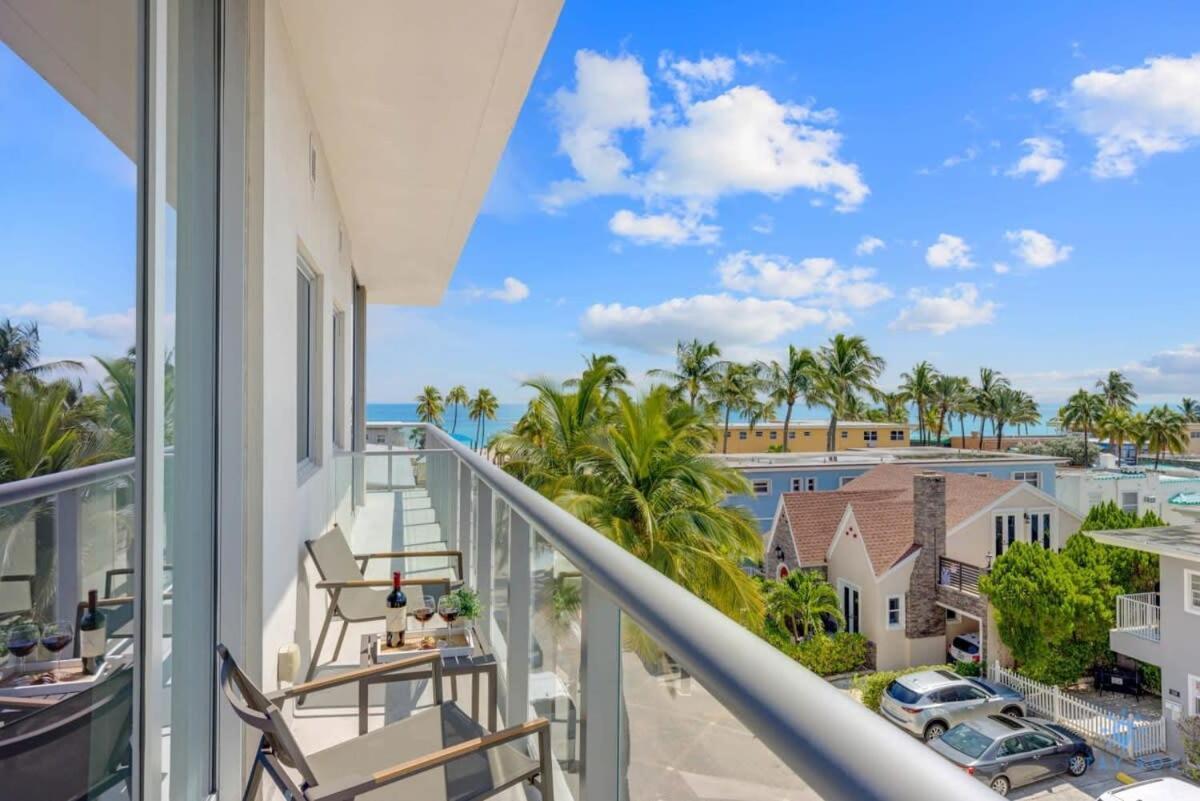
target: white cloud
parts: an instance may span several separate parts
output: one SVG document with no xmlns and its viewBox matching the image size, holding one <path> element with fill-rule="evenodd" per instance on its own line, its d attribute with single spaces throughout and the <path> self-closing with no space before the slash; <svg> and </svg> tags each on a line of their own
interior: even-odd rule
<svg viewBox="0 0 1200 801">
<path fill-rule="evenodd" d="M 737 60 L 744 65 L 751 67 L 767 67 L 782 63 L 782 59 L 775 54 L 769 52 L 755 51 L 744 51 L 738 53 Z"/>
<path fill-rule="evenodd" d="M 978 156 L 978 149 L 972 145 L 966 149 L 963 153 L 951 155 L 943 160 L 942 167 L 949 168 L 956 166 L 960 164 L 972 161 Z"/>
<path fill-rule="evenodd" d="M 1101 178 L 1128 177 L 1146 160 L 1156 154 L 1186 150 L 1200 140 L 1200 57 L 1199 53 L 1187 58 L 1168 56 L 1148 58 L 1141 66 L 1123 70 L 1096 70 L 1075 77 L 1063 104 L 1079 129 L 1095 141 L 1097 152 L 1092 168 L 1093 174 Z"/>
<path fill-rule="evenodd" d="M 735 298 L 726 294 L 674 298 L 653 306 L 629 306 L 618 303 L 591 305 L 580 320 L 582 334 L 591 340 L 657 354 L 671 354 L 678 340 L 696 338 L 720 342 L 723 347 L 742 347 L 763 346 L 787 334 L 812 325 L 844 326 L 849 320 L 843 313 L 802 306 L 786 300 L 766 300 L 755 298 Z"/>
<path fill-rule="evenodd" d="M 649 80 L 640 61 L 629 55 L 609 58 L 583 49 L 576 54 L 576 86 L 556 91 L 552 103 L 559 134 L 559 150 L 569 157 L 576 176 L 552 184 L 542 203 L 551 211 L 595 195 L 626 195 L 656 205 L 679 203 L 690 209 L 711 210 L 721 197 L 750 192 L 779 196 L 801 188 L 833 196 L 841 212 L 858 208 L 869 193 L 858 166 L 840 158 L 841 134 L 829 127 L 836 112 L 778 100 L 758 86 L 731 86 L 715 96 L 692 100 L 697 91 L 715 91 L 733 82 L 735 62 L 723 56 L 688 62 L 668 56 L 662 61 L 662 79 L 676 91 L 676 103 L 652 109 Z"/>
<path fill-rule="evenodd" d="M 1148 402 L 1165 401 L 1175 403 L 1183 395 L 1194 395 L 1200 382 L 1200 344 L 1183 344 L 1156 352 L 1145 359 L 1125 363 L 1071 370 L 1036 371 L 1010 374 L 1014 382 L 1032 392 L 1038 398 L 1060 402 L 1080 387 L 1090 388 L 1111 369 L 1119 370 L 1134 383 L 1141 399 Z"/>
<path fill-rule="evenodd" d="M 976 265 L 971 257 L 971 247 L 960 237 L 942 233 L 934 244 L 927 248 L 925 259 L 927 264 L 936 269 L 954 268 L 959 269 L 971 269 Z"/>
<path fill-rule="evenodd" d="M 529 287 L 520 280 L 510 276 L 504 279 L 500 288 L 491 289 L 475 288 L 465 290 L 466 296 L 473 299 L 489 299 L 511 304 L 520 302 L 529 297 L 530 293 Z"/>
<path fill-rule="evenodd" d="M 1029 91 L 1028 96 L 1029 100 L 1036 104 L 1042 103 L 1049 98 L 1049 92 L 1046 88 L 1036 87 Z"/>
<path fill-rule="evenodd" d="M 716 268 L 723 288 L 741 292 L 788 299 L 806 298 L 818 301 L 823 305 L 865 308 L 893 296 L 891 291 L 884 285 L 871 281 L 875 271 L 866 268 L 856 267 L 845 268 L 828 258 L 806 258 L 794 263 L 783 257 L 742 251 L 725 257 Z"/>
<path fill-rule="evenodd" d="M 994 302 L 981 300 L 978 289 L 974 284 L 960 283 L 933 296 L 921 290 L 913 290 L 909 295 L 912 304 L 901 311 L 898 317 L 891 324 L 891 328 L 912 331 L 927 331 L 940 336 L 960 328 L 970 327 L 992 323 L 997 306 Z"/>
<path fill-rule="evenodd" d="M 773 232 L 774 228 L 774 218 L 768 214 L 761 214 L 751 226 L 752 231 L 762 234 L 769 234 Z"/>
<path fill-rule="evenodd" d="M 678 216 L 668 213 L 639 215 L 627 209 L 623 209 L 616 212 L 609 222 L 609 229 L 613 234 L 627 238 L 638 245 L 659 244 L 667 246 L 688 245 L 707 245 L 717 242 L 721 228 L 717 226 L 702 223 L 698 214 Z"/>
<path fill-rule="evenodd" d="M 885 241 L 875 236 L 864 236 L 855 247 L 855 253 L 858 255 L 870 255 L 877 251 L 886 247 Z"/>
<path fill-rule="evenodd" d="M 1064 261 L 1070 257 L 1073 247 L 1068 245 L 1061 245 L 1046 235 L 1030 228 L 1017 231 L 1008 231 L 1005 235 L 1007 240 L 1014 243 L 1013 253 L 1026 264 L 1035 268 L 1045 268 Z"/>
<path fill-rule="evenodd" d="M 135 337 L 135 310 L 131 308 L 122 313 L 108 313 L 90 316 L 85 308 L 71 301 L 53 301 L 45 304 L 30 303 L 0 306 L 9 317 L 32 319 L 41 325 L 69 333 L 81 333 L 112 340 L 120 341 L 132 345 Z"/>
<path fill-rule="evenodd" d="M 1035 175 L 1035 184 L 1040 185 L 1054 181 L 1059 177 L 1066 164 L 1062 156 L 1062 141 L 1049 137 L 1029 137 L 1021 143 L 1030 149 L 1006 174 L 1017 177 L 1027 174 Z"/>
<path fill-rule="evenodd" d="M 993 269 L 996 274 L 1001 275 L 1008 274 L 1011 269 L 1007 263 L 1003 262 L 993 262 Z"/>
</svg>

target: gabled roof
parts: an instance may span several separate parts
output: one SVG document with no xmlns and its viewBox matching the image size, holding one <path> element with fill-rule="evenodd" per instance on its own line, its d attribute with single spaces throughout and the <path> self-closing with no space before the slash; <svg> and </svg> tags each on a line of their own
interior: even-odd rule
<svg viewBox="0 0 1200 801">
<path fill-rule="evenodd" d="M 896 465 L 878 465 L 834 492 L 788 492 L 781 495 L 781 513 L 786 516 L 801 566 L 825 565 L 830 547 L 848 508 L 852 509 L 875 574 L 879 576 L 918 548 L 914 543 L 913 478 L 927 468 Z M 942 472 L 946 480 L 947 532 L 990 506 L 1020 486 L 1021 482 Z"/>
</svg>

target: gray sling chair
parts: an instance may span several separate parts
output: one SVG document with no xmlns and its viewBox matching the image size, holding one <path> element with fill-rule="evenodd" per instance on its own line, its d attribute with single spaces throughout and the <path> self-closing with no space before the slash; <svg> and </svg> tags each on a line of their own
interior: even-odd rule
<svg viewBox="0 0 1200 801">
<path fill-rule="evenodd" d="M 549 721 L 539 718 L 491 734 L 454 703 L 443 701 L 441 657 L 430 652 L 265 694 L 242 673 L 224 645 L 217 645 L 222 690 L 238 716 L 248 725 L 263 732 L 242 801 L 254 800 L 265 772 L 288 801 L 482 801 L 527 780 L 540 790 L 542 801 L 553 801 Z M 401 670 L 427 664 L 432 668 L 434 705 L 368 733 L 361 729 L 358 737 L 314 753 L 304 754 L 290 731 L 281 708 L 287 699 L 299 699 L 320 690 L 351 683 L 360 683 L 359 706 L 365 705 L 368 684 L 410 680 Z M 509 743 L 537 735 L 540 760 L 532 759 Z"/>
<path fill-rule="evenodd" d="M 383 621 L 386 615 L 386 597 L 392 586 L 389 579 L 365 579 L 364 574 L 369 560 L 435 557 L 454 557 L 456 567 L 434 573 L 426 571 L 419 576 L 402 579 L 402 585 L 437 588 L 442 593 L 461 585 L 463 573 L 463 556 L 460 550 L 415 550 L 354 554 L 340 528 L 336 525 L 318 539 L 305 542 L 321 579 L 315 586 L 329 593 L 329 604 L 306 675 L 306 682 L 313 679 L 330 625 L 337 616 L 342 622 L 333 658 L 338 659 L 349 623 L 356 622 Z"/>
</svg>

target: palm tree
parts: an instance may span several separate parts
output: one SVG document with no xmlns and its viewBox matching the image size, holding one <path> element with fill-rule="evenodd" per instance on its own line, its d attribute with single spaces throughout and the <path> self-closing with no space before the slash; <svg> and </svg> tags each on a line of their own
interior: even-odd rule
<svg viewBox="0 0 1200 801">
<path fill-rule="evenodd" d="M 1188 440 L 1187 423 L 1183 415 L 1165 405 L 1153 408 L 1146 416 L 1145 433 L 1148 445 L 1155 455 L 1154 467 L 1158 469 L 1160 458 L 1165 454 L 1183 453 L 1187 448 Z"/>
<path fill-rule="evenodd" d="M 1179 405 L 1179 412 L 1184 416 L 1186 421 L 1190 423 L 1200 423 L 1200 402 L 1190 397 L 1184 397 Z"/>
<path fill-rule="evenodd" d="M 1010 385 L 1008 379 L 994 369 L 986 367 L 981 367 L 979 373 L 979 383 L 974 392 L 974 411 L 980 422 L 979 441 L 979 448 L 983 449 L 983 441 L 986 422 L 991 419 L 991 408 L 993 395 L 1000 387 L 1006 387 Z"/>
<path fill-rule="evenodd" d="M 837 591 L 816 573 L 808 570 L 792 572 L 784 579 L 767 583 L 765 594 L 765 605 L 767 613 L 777 621 L 786 626 L 796 639 L 813 632 L 819 634 L 824 634 L 824 622 L 826 618 L 835 619 L 840 629 L 844 624 L 844 617 L 840 607 Z"/>
<path fill-rule="evenodd" d="M 990 409 L 996 436 L 996 451 L 1002 450 L 1002 440 L 1005 426 L 1020 416 L 1022 403 L 1021 393 L 1008 386 L 996 388 L 992 395 Z"/>
<path fill-rule="evenodd" d="M 676 349 L 676 367 L 674 371 L 659 369 L 648 370 L 648 375 L 666 378 L 672 383 L 674 392 L 680 397 L 686 397 L 690 406 L 695 410 L 697 401 L 711 383 L 718 380 L 723 364 L 720 360 L 720 351 L 715 342 L 702 343 L 696 338 L 689 342 L 678 341 Z"/>
<path fill-rule="evenodd" d="M 477 449 L 486 443 L 486 420 L 496 420 L 499 405 L 497 399 L 489 388 L 480 388 L 469 406 L 469 419 L 477 421 L 476 436 L 472 447 Z"/>
<path fill-rule="evenodd" d="M 1097 381 L 1095 386 L 1107 406 L 1114 408 L 1121 408 L 1127 410 L 1131 410 L 1138 396 L 1133 385 L 1120 371 L 1110 370 L 1106 377 Z"/>
<path fill-rule="evenodd" d="M 1041 414 L 1040 409 L 1034 397 L 1027 392 L 1017 390 L 1017 408 L 1015 413 L 1008 421 L 1018 426 L 1018 434 L 1023 426 L 1027 436 L 1031 425 L 1038 425 L 1041 421 Z"/>
<path fill-rule="evenodd" d="M 452 435 L 456 432 L 457 422 L 460 407 L 464 407 L 469 403 L 470 398 L 464 385 L 456 385 L 449 390 L 445 397 L 445 403 L 453 407 Z"/>
<path fill-rule="evenodd" d="M 885 366 L 884 360 L 872 352 L 864 337 L 839 334 L 832 337 L 827 345 L 821 346 L 816 355 L 815 377 L 810 394 L 811 401 L 824 405 L 830 410 L 830 420 L 827 432 L 827 448 L 830 452 L 836 449 L 837 426 L 839 415 L 860 392 L 876 400 L 883 395 L 877 388 L 876 383 Z"/>
<path fill-rule="evenodd" d="M 40 362 L 41 347 L 39 330 L 36 321 L 17 325 L 7 318 L 0 323 L 0 402 L 4 401 L 8 378 L 15 375 L 41 376 L 46 373 L 61 370 L 82 370 L 82 364 L 74 360 L 62 360 L 46 363 Z"/>
<path fill-rule="evenodd" d="M 445 405 L 440 392 L 435 386 L 427 385 L 416 397 L 417 404 L 416 413 L 420 421 L 441 426 L 445 409 Z"/>
<path fill-rule="evenodd" d="M 901 391 L 891 393 L 880 393 L 879 400 L 883 404 L 884 418 L 883 422 L 891 422 L 901 424 L 908 424 L 909 418 L 906 396 Z"/>
<path fill-rule="evenodd" d="M 947 421 L 952 422 L 952 417 L 957 414 L 966 402 L 969 383 L 965 378 L 943 374 L 938 374 L 934 380 L 930 399 L 937 414 L 936 431 L 936 440 L 940 446 L 943 432 L 947 427 Z"/>
<path fill-rule="evenodd" d="M 1105 402 L 1102 396 L 1089 393 L 1081 388 L 1069 398 L 1066 404 L 1060 408 L 1056 418 L 1060 425 L 1067 430 L 1083 432 L 1084 446 L 1083 466 L 1087 467 L 1090 461 L 1088 457 L 1089 437 L 1089 431 L 1094 430 L 1105 409 Z"/>
<path fill-rule="evenodd" d="M 918 427 L 920 440 L 923 445 L 926 439 L 925 424 L 925 414 L 926 406 L 934 394 L 934 385 L 939 373 L 928 361 L 921 361 L 913 367 L 911 371 L 901 374 L 901 383 L 899 389 L 917 408 Z"/>
<path fill-rule="evenodd" d="M 1122 460 L 1123 446 L 1126 441 L 1136 441 L 1139 434 L 1137 420 L 1128 410 L 1117 406 L 1108 406 L 1097 422 L 1097 434 L 1110 440 L 1115 446 L 1114 450 L 1119 466 Z"/>
<path fill-rule="evenodd" d="M 597 374 L 600 379 L 600 386 L 605 397 L 611 396 L 612 392 L 619 387 L 628 387 L 632 385 L 625 367 L 619 363 L 616 357 L 610 354 L 593 354 L 585 358 L 585 368 L 584 375 L 591 373 Z M 572 378 L 564 382 L 564 386 L 576 386 L 583 379 L 579 378 Z"/>
<path fill-rule="evenodd" d="M 771 403 L 777 406 L 784 405 L 786 409 L 783 428 L 783 452 L 789 451 L 788 435 L 795 404 L 802 399 L 808 404 L 808 394 L 812 388 L 816 362 L 812 351 L 807 348 L 799 349 L 789 343 L 786 361 L 782 364 L 774 360 L 770 366 L 766 387 Z"/>
<path fill-rule="evenodd" d="M 759 366 L 755 364 L 745 364 L 726 362 L 722 366 L 718 375 L 707 384 L 706 394 L 714 406 L 723 410 L 724 425 L 723 423 L 722 453 L 727 453 L 730 420 L 732 412 L 745 412 L 751 419 L 751 426 L 758 422 L 755 412 L 761 412 L 758 395 L 762 385 Z"/>
<path fill-rule="evenodd" d="M 20 374 L 9 377 L 5 384 L 6 404 L 9 408 L 8 417 L 0 417 L 0 482 L 20 480 L 57 472 L 90 463 L 96 459 L 82 428 L 72 419 L 68 398 L 71 386 L 63 382 L 43 384 Z"/>
</svg>

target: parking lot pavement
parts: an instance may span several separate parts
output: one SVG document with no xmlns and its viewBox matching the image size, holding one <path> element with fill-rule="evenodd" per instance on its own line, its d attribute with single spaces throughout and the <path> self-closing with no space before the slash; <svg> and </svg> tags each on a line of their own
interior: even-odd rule
<svg viewBox="0 0 1200 801">
<path fill-rule="evenodd" d="M 1008 798 L 1035 801 L 1094 801 L 1100 794 L 1123 784 L 1117 777 L 1117 772 L 1123 772 L 1138 781 L 1165 776 L 1183 778 L 1176 770 L 1136 771 L 1128 762 L 1120 762 L 1113 756 L 1097 751 L 1097 761 L 1082 777 L 1076 778 L 1064 775 L 1011 791 Z"/>
</svg>

